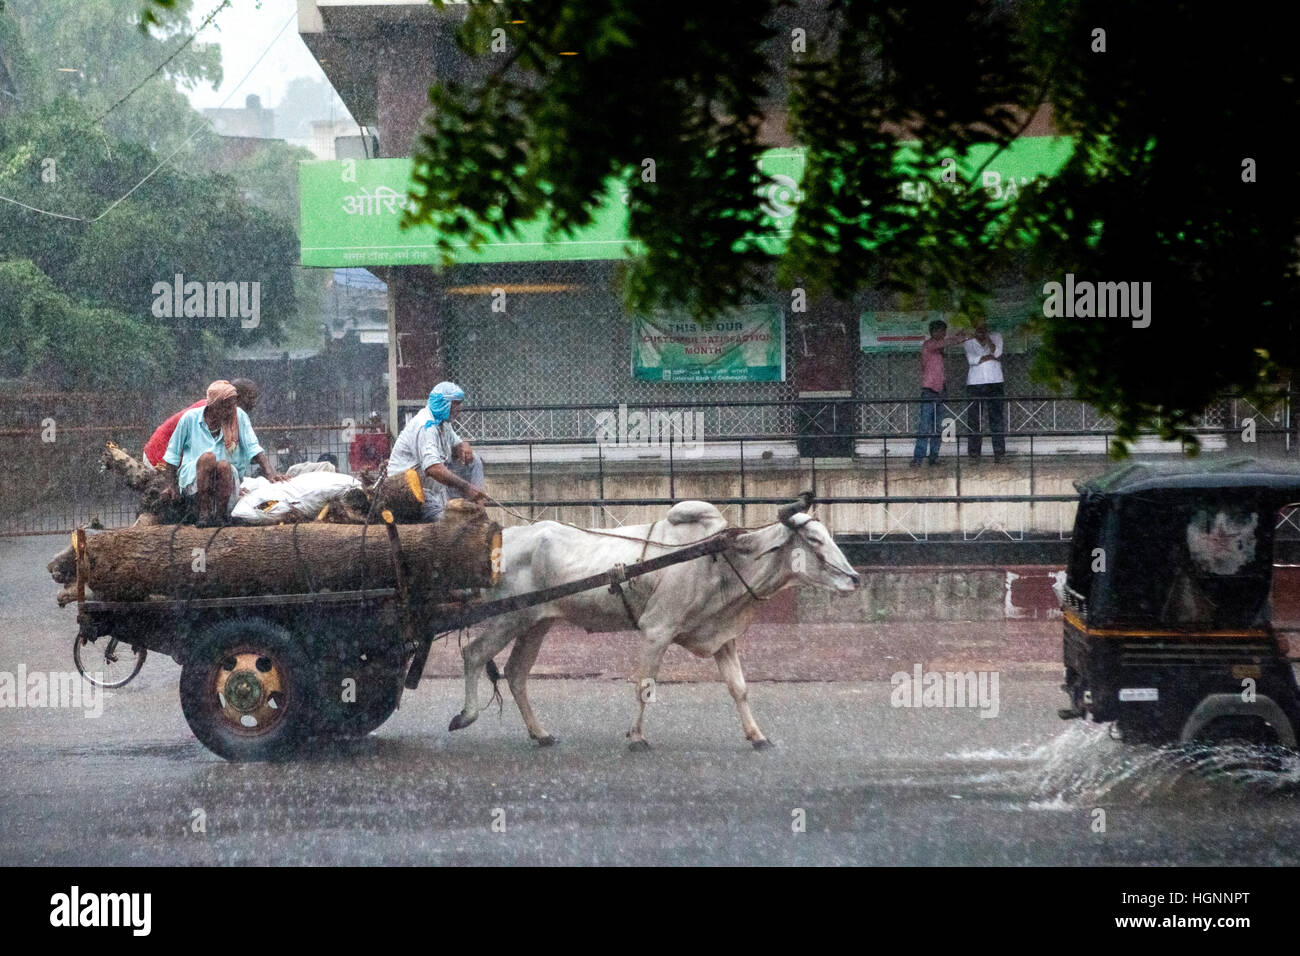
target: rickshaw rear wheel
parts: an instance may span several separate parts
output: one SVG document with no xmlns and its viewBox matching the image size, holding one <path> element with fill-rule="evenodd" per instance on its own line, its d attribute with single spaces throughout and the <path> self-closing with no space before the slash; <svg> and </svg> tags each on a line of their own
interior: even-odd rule
<svg viewBox="0 0 1300 956">
<path fill-rule="evenodd" d="M 313 726 L 315 710 L 314 667 L 303 649 L 285 629 L 261 618 L 250 617 L 225 620 L 206 628 L 187 651 L 181 673 L 180 690 L 182 709 L 192 731 L 209 750 L 230 761 L 276 760 L 292 755 Z"/>
<path fill-rule="evenodd" d="M 1219 717 L 1203 728 L 1194 738 L 1197 743 L 1224 745 L 1280 745 L 1279 733 L 1261 717 L 1240 715 L 1229 716 Z"/>
</svg>

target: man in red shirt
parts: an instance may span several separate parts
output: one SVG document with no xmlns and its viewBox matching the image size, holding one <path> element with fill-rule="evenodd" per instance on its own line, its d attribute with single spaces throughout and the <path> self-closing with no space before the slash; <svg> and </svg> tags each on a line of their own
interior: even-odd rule
<svg viewBox="0 0 1300 956">
<path fill-rule="evenodd" d="M 157 469 L 168 446 L 179 421 L 185 411 L 206 406 L 206 398 L 196 402 L 170 417 L 156 429 L 144 447 L 143 460 L 149 467 Z M 237 405 L 250 415 L 257 404 L 259 393 L 256 383 L 246 378 L 232 380 L 237 392 Z"/>
<path fill-rule="evenodd" d="M 963 331 L 952 337 L 947 337 L 947 324 L 941 320 L 934 320 L 929 325 L 929 338 L 922 344 L 922 399 L 926 400 L 919 407 L 918 433 L 911 467 L 918 467 L 926 456 L 928 443 L 929 465 L 937 465 L 941 438 L 938 426 L 938 407 L 944 390 L 945 374 L 943 350 L 948 346 L 962 344 L 971 336 Z"/>
</svg>

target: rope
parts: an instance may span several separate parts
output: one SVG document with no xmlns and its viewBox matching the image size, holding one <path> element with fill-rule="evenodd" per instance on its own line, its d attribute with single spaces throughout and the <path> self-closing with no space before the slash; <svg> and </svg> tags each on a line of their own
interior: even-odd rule
<svg viewBox="0 0 1300 956">
<path fill-rule="evenodd" d="M 369 527 L 376 517 L 382 503 L 378 491 L 384 479 L 388 463 L 388 458 L 380 465 L 379 477 L 374 486 L 374 492 L 371 497 L 370 505 L 364 522 L 360 548 L 362 561 L 362 591 L 366 590 L 368 583 L 368 563 L 365 559 L 366 540 Z"/>
<path fill-rule="evenodd" d="M 736 528 L 730 525 L 712 534 L 690 542 L 674 543 L 653 540 L 649 537 L 658 521 L 653 522 L 645 539 L 599 529 L 584 528 L 578 525 L 559 519 L 531 519 L 524 515 L 509 508 L 485 493 L 485 499 L 492 507 L 496 507 L 526 524 L 531 525 L 546 520 L 590 534 L 614 538 L 643 544 L 642 557 L 649 545 L 670 549 L 682 548 L 708 541 Z M 758 528 L 739 527 L 740 531 L 749 532 L 762 529 Z M 776 522 L 760 527 L 769 527 Z"/>
<path fill-rule="evenodd" d="M 720 553 L 737 578 L 742 584 L 751 597 L 758 601 L 766 601 L 771 599 L 775 595 L 769 595 L 765 597 L 759 595 L 755 592 L 732 562 L 730 557 L 725 551 Z"/>
<path fill-rule="evenodd" d="M 188 618 L 189 613 L 192 609 L 192 604 L 196 597 L 198 577 L 192 573 L 190 588 L 183 613 Z M 217 526 L 203 547 L 204 568 L 206 574 L 206 566 L 207 556 L 216 538 L 224 528 L 224 526 Z M 189 527 L 177 524 L 174 528 L 169 540 L 169 562 L 174 562 L 174 537 L 181 527 Z"/>
<path fill-rule="evenodd" d="M 659 522 L 657 520 L 651 524 L 651 525 L 647 532 L 646 538 L 637 562 L 645 560 L 645 555 L 655 528 Z"/>
<path fill-rule="evenodd" d="M 291 536 L 294 550 L 295 558 L 307 583 L 309 593 L 314 593 L 318 591 L 317 585 L 310 571 L 309 564 L 302 559 L 298 538 L 298 534 L 299 522 L 293 522 Z"/>
</svg>

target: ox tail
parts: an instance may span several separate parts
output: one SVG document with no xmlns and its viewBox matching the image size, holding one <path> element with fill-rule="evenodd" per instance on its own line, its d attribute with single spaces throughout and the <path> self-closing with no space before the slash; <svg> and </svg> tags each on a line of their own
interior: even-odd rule
<svg viewBox="0 0 1300 956">
<path fill-rule="evenodd" d="M 503 712 L 503 698 L 498 687 L 498 683 L 502 676 L 493 659 L 489 658 L 485 668 L 487 676 L 492 684 L 492 695 L 491 702 L 497 703 L 499 715 Z"/>
</svg>

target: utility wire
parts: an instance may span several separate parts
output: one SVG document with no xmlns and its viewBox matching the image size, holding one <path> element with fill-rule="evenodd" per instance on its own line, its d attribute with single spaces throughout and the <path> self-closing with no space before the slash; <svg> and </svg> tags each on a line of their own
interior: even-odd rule
<svg viewBox="0 0 1300 956">
<path fill-rule="evenodd" d="M 109 107 L 94 120 L 95 125 L 102 122 L 105 118 L 139 90 L 151 79 L 164 69 L 171 60 L 184 51 L 213 20 L 216 16 L 230 5 L 231 0 L 224 0 L 177 49 L 130 90 Z"/>
<path fill-rule="evenodd" d="M 117 206 L 128 198 L 151 178 L 176 155 L 181 152 L 198 133 L 210 126 L 205 120 L 196 126 L 180 145 L 161 161 L 134 186 L 123 195 L 114 201 L 101 213 L 92 219 L 60 213 L 32 206 L 8 196 L 0 195 L 0 201 L 15 205 L 27 210 L 51 217 L 92 224 L 104 218 Z M 295 10 L 286 20 L 270 42 L 244 76 L 221 102 L 217 108 L 223 107 L 240 88 L 269 52 L 284 31 L 297 15 Z"/>
</svg>

